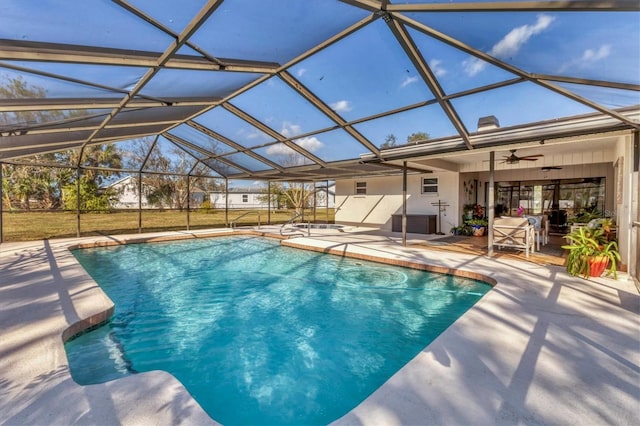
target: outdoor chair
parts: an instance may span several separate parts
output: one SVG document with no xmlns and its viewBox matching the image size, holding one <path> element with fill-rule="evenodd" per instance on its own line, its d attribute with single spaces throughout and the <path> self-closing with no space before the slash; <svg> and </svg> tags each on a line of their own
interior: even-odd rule
<svg viewBox="0 0 640 426">
<path fill-rule="evenodd" d="M 536 251 L 540 251 L 540 246 L 548 244 L 548 225 L 545 220 L 544 216 L 527 215 L 529 216 L 525 216 L 534 229 L 534 235 L 536 247 Z"/>
<path fill-rule="evenodd" d="M 530 252 L 535 252 L 535 240 L 534 227 L 530 224 L 528 219 L 524 217 L 500 217 L 493 220 L 493 246 L 500 248 L 508 247 L 523 250 L 528 258 Z"/>
</svg>

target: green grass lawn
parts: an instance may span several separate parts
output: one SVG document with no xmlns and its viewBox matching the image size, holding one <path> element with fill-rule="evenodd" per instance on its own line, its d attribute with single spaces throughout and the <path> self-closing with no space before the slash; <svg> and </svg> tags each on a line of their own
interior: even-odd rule
<svg viewBox="0 0 640 426">
<path fill-rule="evenodd" d="M 51 238 L 75 237 L 77 230 L 77 217 L 75 212 L 3 212 L 2 220 L 3 234 L 3 241 L 24 241 Z M 138 233 L 138 211 L 121 211 L 110 213 L 82 213 L 80 220 L 80 230 L 82 236 L 113 234 Z M 149 232 L 187 229 L 187 211 L 168 211 L 146 210 L 142 212 L 142 232 Z M 198 229 L 222 227 L 226 226 L 225 214 L 224 210 L 210 210 L 208 211 L 193 211 L 189 213 L 189 229 Z M 248 210 L 230 210 L 228 216 L 229 222 L 236 222 L 236 226 L 256 225 L 258 220 L 257 211 L 253 211 L 238 220 L 235 220 Z M 271 224 L 286 223 L 294 214 L 294 210 L 271 212 Z M 316 210 L 316 221 L 334 223 L 334 212 L 331 208 L 327 219 L 326 208 Z M 260 224 L 267 224 L 268 215 L 266 210 L 260 212 Z M 313 221 L 313 211 L 309 208 L 305 213 L 305 220 Z"/>
</svg>

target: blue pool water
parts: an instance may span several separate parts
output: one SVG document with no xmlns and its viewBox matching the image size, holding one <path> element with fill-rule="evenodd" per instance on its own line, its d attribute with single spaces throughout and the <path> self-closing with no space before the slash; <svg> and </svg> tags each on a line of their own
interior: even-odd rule
<svg viewBox="0 0 640 426">
<path fill-rule="evenodd" d="M 282 247 L 277 241 L 254 237 L 221 237 L 208 239 L 75 250 L 74 255 L 115 303 L 115 314 L 107 324 L 67 342 L 66 347 L 73 377 L 80 384 L 100 383 L 137 372 L 165 370 L 177 377 L 212 418 L 224 424 L 327 424 L 351 410 L 418 353 L 489 290 L 489 285 L 478 281 Z"/>
</svg>

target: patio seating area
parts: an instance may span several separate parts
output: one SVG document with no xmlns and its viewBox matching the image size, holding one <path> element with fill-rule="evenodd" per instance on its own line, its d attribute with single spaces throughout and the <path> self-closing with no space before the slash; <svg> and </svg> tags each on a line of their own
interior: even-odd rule
<svg viewBox="0 0 640 426">
<path fill-rule="evenodd" d="M 560 247 L 567 242 L 560 235 L 553 235 L 549 237 L 549 243 L 541 246 L 539 251 L 531 252 L 527 257 L 524 251 L 509 247 L 495 248 L 493 257 L 499 259 L 503 258 L 508 259 L 510 258 L 530 262 L 541 265 L 547 265 L 564 266 L 566 261 L 566 252 Z M 470 236 L 448 236 L 437 239 L 414 243 L 412 245 L 425 248 L 432 250 L 451 251 L 482 256 L 488 255 L 488 240 L 487 236 L 480 237 Z"/>
</svg>

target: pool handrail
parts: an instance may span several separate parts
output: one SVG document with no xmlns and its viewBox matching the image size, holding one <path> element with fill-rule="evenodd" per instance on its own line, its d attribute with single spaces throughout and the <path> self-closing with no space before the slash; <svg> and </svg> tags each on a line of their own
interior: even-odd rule
<svg viewBox="0 0 640 426">
<path fill-rule="evenodd" d="M 257 214 L 258 222 L 257 228 L 260 229 L 261 224 L 260 215 L 260 211 L 248 211 L 233 219 L 230 223 L 230 228 L 235 229 L 236 222 L 243 217 L 248 215 L 251 214 Z"/>
<path fill-rule="evenodd" d="M 282 236 L 286 235 L 283 232 L 286 226 L 292 224 L 295 220 L 303 215 L 302 213 L 296 213 L 285 223 L 281 226 L 280 231 L 280 235 Z M 303 236 L 304 236 L 304 233 L 298 230 L 290 234 L 287 235 L 291 235 L 290 236 L 299 234 Z M 310 229 L 308 226 L 308 229 L 307 236 L 310 236 Z"/>
</svg>

